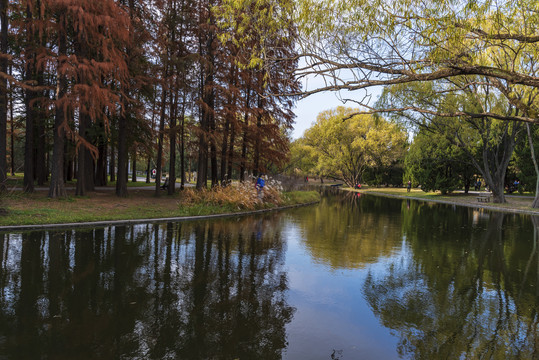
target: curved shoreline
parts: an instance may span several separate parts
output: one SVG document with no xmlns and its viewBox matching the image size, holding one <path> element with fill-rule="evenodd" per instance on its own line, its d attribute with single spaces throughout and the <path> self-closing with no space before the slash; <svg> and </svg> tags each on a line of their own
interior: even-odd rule
<svg viewBox="0 0 539 360">
<path fill-rule="evenodd" d="M 365 191 L 367 192 L 348 190 L 344 189 L 342 190 L 357 192 L 361 193 L 363 195 L 370 195 L 393 198 L 404 199 L 408 199 L 427 202 L 432 202 L 451 205 L 462 206 L 472 208 L 480 209 L 484 209 L 492 211 L 497 211 L 517 214 L 534 215 L 539 215 L 539 210 L 527 210 L 510 208 L 500 207 L 488 205 L 483 205 L 484 203 L 473 204 L 447 200 L 428 199 L 410 196 L 395 195 L 391 194 L 384 193 L 372 191 Z"/>
<path fill-rule="evenodd" d="M 1 226 L 0 227 L 0 232 L 13 231 L 39 230 L 52 229 L 79 228 L 84 227 L 100 227 L 149 223 L 174 221 L 178 222 L 183 221 L 190 221 L 239 216 L 255 215 L 268 212 L 285 210 L 300 207 L 313 205 L 319 203 L 319 201 L 314 202 L 283 206 L 280 207 L 240 212 L 205 215 L 158 218 L 136 219 L 86 222 L 69 223 L 49 224 Z"/>
</svg>

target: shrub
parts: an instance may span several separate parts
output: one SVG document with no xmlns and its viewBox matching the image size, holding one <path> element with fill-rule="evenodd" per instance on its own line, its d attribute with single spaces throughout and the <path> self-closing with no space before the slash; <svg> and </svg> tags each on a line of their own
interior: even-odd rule
<svg viewBox="0 0 539 360">
<path fill-rule="evenodd" d="M 282 190 L 279 183 L 273 180 L 268 180 L 264 188 L 262 200 L 259 198 L 253 182 L 249 181 L 237 183 L 233 183 L 225 187 L 218 186 L 208 190 L 198 190 L 191 188 L 185 189 L 182 193 L 180 201 L 180 206 L 192 206 L 198 204 L 236 208 L 242 210 L 252 210 L 265 207 L 269 204 L 274 205 L 278 205 L 282 204 L 281 192 Z"/>
</svg>

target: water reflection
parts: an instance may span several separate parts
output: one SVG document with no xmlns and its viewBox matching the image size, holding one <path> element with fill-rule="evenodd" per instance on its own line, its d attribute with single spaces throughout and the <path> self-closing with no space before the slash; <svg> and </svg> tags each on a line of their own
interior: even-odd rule
<svg viewBox="0 0 539 360">
<path fill-rule="evenodd" d="M 305 233 L 305 244 L 311 254 L 316 260 L 329 266 L 334 269 L 341 268 L 362 268 L 382 257 L 391 255 L 395 247 L 399 247 L 402 240 L 401 233 L 401 207 L 400 202 L 390 201 L 381 197 L 366 196 L 358 197 L 353 193 L 347 193 L 340 196 L 326 196 L 318 207 L 310 210 L 309 219 L 302 222 Z"/>
<path fill-rule="evenodd" d="M 382 321 L 385 326 L 396 331 L 400 339 L 397 351 L 403 357 L 432 359 L 461 358 L 531 359 L 538 357 L 537 314 L 538 303 L 537 298 L 539 264 L 537 260 L 537 229 L 538 219 L 534 219 L 535 238 L 529 242 L 529 226 L 519 226 L 522 217 L 495 212 L 479 217 L 470 208 L 457 211 L 431 211 L 431 205 L 416 203 L 407 213 L 403 213 L 403 232 L 406 237 L 411 256 L 396 256 L 388 263 L 385 271 L 369 272 L 363 291 L 373 311 Z M 533 261 L 537 271 L 530 271 Z"/>
<path fill-rule="evenodd" d="M 2 255 L 0 285 L 0 354 L 12 358 L 137 358 L 168 359 L 251 358 L 278 359 L 285 344 L 285 326 L 292 318 L 293 308 L 286 303 L 287 278 L 283 268 L 284 245 L 279 228 L 267 226 L 271 216 L 256 220 L 185 224 L 146 225 L 87 230 L 25 233 L 21 235 L 5 235 L 0 243 Z"/>
<path fill-rule="evenodd" d="M 45 358 L 156 359 L 395 359 L 399 358 L 428 359 L 478 358 L 523 359 L 539 358 L 538 319 L 539 299 L 539 219 L 429 203 L 365 196 L 328 194 L 318 206 L 237 220 L 185 223 L 173 223 L 0 235 L 0 358 L 27 359 Z"/>
</svg>

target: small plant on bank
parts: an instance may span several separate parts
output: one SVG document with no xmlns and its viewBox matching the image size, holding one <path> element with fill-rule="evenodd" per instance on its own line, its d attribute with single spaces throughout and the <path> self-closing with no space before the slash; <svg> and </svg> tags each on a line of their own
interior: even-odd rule
<svg viewBox="0 0 539 360">
<path fill-rule="evenodd" d="M 253 210 L 271 205 L 277 206 L 282 204 L 283 201 L 281 196 L 282 190 L 279 183 L 273 180 L 269 180 L 264 187 L 262 199 L 259 197 L 253 182 L 249 181 L 237 183 L 233 183 L 225 187 L 219 186 L 206 190 L 185 189 L 181 196 L 179 203 L 180 207 L 199 205 L 216 206 L 227 207 L 242 210 Z"/>
</svg>

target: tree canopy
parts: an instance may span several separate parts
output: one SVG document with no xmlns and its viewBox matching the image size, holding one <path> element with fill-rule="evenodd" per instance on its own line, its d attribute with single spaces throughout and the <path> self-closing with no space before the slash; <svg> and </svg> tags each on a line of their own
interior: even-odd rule
<svg viewBox="0 0 539 360">
<path fill-rule="evenodd" d="M 389 165 L 403 157 L 406 144 L 406 134 L 400 127 L 385 120 L 368 115 L 360 115 L 352 116 L 357 109 L 339 107 L 321 113 L 312 127 L 306 131 L 300 146 L 295 150 L 309 153 L 311 159 L 315 159 L 315 168 L 317 173 L 325 177 L 329 177 L 343 181 L 349 186 L 353 186 L 362 181 L 362 176 L 368 168 L 374 168 Z"/>
<path fill-rule="evenodd" d="M 287 157 L 290 132 L 294 117 L 292 110 L 300 84 L 292 75 L 296 67 L 295 48 L 297 29 L 292 21 L 293 3 L 287 0 L 269 0 L 242 2 L 230 0 L 106 0 L 99 1 L 19 0 L 11 2 L 0 1 L 0 79 L 0 136 L 8 127 L 8 113 L 11 134 L 16 133 L 14 118 L 24 118 L 24 139 L 11 137 L 11 142 L 24 141 L 24 189 L 33 192 L 35 182 L 42 186 L 50 179 L 49 197 L 66 197 L 65 182 L 77 177 L 76 194 L 80 196 L 109 181 L 116 181 L 117 196 L 127 196 L 127 174 L 130 168 L 134 180 L 143 158 L 145 172 L 156 169 L 156 195 L 160 193 L 160 181 L 166 170 L 173 184 L 179 170 L 182 186 L 187 173 L 196 173 L 199 187 L 205 187 L 209 179 L 213 186 L 235 177 L 245 180 L 247 174 L 281 166 Z M 4 183 L 7 166 L 7 147 L 0 142 L 0 182 Z M 15 155 L 13 149 L 10 155 L 13 172 Z M 173 193 L 176 186 L 169 186 L 168 193 Z"/>
</svg>

